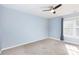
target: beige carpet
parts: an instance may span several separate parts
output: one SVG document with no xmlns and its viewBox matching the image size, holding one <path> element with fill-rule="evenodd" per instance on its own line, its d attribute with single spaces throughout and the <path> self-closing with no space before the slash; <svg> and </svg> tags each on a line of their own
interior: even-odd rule
<svg viewBox="0 0 79 59">
<path fill-rule="evenodd" d="M 76 46 L 76 45 L 70 45 L 70 44 L 66 44 L 60 41 L 57 41 L 52 39 L 46 39 L 36 42 L 30 44 L 23 45 L 15 48 L 9 49 L 8 50 L 2 51 L 2 55 L 67 55 L 70 54 L 70 53 L 74 55 L 76 53 L 78 55 L 79 54 L 79 50 L 75 52 L 75 50 L 72 47 L 74 46 L 77 47 L 79 49 L 79 46 Z M 69 49 L 71 52 L 69 52 Z M 72 51 L 73 51 L 73 54 Z M 71 48 L 70 47 L 71 47 Z M 75 53 L 74 52 L 75 52 Z"/>
</svg>

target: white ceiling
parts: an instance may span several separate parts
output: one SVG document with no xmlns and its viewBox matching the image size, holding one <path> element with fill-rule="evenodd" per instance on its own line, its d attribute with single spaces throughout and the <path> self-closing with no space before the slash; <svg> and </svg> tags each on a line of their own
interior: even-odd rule
<svg viewBox="0 0 79 59">
<path fill-rule="evenodd" d="M 79 12 L 79 4 L 64 4 L 59 8 L 56 10 L 56 14 L 52 14 L 51 12 L 45 12 L 41 11 L 49 8 L 45 8 L 52 5 L 50 4 L 11 4 L 7 5 L 9 4 L 5 5 L 5 4 L 2 6 L 9 8 L 10 8 L 21 11 L 25 13 L 27 13 L 38 16 L 46 18 L 49 18 L 58 16 L 65 15 L 77 12 Z M 55 3 L 54 6 L 56 5 Z"/>
</svg>

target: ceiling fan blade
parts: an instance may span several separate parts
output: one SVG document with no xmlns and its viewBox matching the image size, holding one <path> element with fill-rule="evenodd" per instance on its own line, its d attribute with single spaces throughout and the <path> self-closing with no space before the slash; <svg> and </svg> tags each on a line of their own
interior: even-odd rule
<svg viewBox="0 0 79 59">
<path fill-rule="evenodd" d="M 49 10 L 42 10 L 45 11 L 51 11 Z"/>
<path fill-rule="evenodd" d="M 56 9 L 60 7 L 61 6 L 63 5 L 61 4 L 58 5 L 52 9 Z"/>
</svg>

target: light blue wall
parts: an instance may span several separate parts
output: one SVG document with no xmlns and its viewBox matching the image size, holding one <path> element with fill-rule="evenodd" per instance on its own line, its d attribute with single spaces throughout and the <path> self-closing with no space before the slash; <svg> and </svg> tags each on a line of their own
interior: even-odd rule
<svg viewBox="0 0 79 59">
<path fill-rule="evenodd" d="M 18 44 L 24 43 L 28 43 L 33 41 L 37 41 L 43 38 L 46 38 L 48 35 L 47 31 L 49 31 L 47 29 L 48 25 L 47 27 L 48 21 L 46 19 L 39 17 L 31 15 L 24 13 L 14 10 L 8 8 L 4 8 L 3 6 L 3 10 L 1 22 L 3 36 L 2 37 L 3 42 L 2 43 L 2 48 L 5 48 L 17 45 Z"/>
<path fill-rule="evenodd" d="M 61 30 L 61 17 L 57 17 L 55 18 L 51 18 L 49 21 L 49 34 L 48 32 L 49 37 L 51 37 L 59 39 L 60 38 Z"/>
</svg>

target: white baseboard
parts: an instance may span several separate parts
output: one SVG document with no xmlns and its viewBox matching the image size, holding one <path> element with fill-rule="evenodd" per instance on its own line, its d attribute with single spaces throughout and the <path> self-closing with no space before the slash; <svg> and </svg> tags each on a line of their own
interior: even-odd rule
<svg viewBox="0 0 79 59">
<path fill-rule="evenodd" d="M 47 37 L 51 39 L 60 41 L 60 39 L 55 37 Z"/>
<path fill-rule="evenodd" d="M 74 44 L 75 45 L 79 45 L 79 43 L 70 41 L 63 40 L 62 42 L 65 43 Z M 59 41 L 61 41 L 59 38 L 51 37 L 48 38 Z"/>
<path fill-rule="evenodd" d="M 48 37 L 44 37 L 40 39 L 35 41 L 28 42 L 19 44 L 9 47 L 1 49 L 1 51 L 2 51 L 13 48 L 18 47 L 23 45 L 32 43 L 42 40 L 46 39 Z"/>
</svg>

